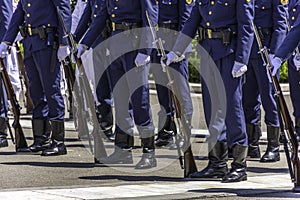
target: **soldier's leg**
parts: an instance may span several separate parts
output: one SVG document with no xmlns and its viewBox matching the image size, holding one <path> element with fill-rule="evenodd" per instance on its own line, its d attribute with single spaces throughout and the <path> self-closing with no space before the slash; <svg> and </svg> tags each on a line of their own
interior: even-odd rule
<svg viewBox="0 0 300 200">
<path fill-rule="evenodd" d="M 289 60 L 288 65 L 288 78 L 290 89 L 290 94 L 294 111 L 293 114 L 295 117 L 295 126 L 296 132 L 298 136 L 298 142 L 300 139 L 300 97 L 299 93 L 300 89 L 300 75 L 298 71 L 296 69 L 294 65 L 292 60 Z"/>
<path fill-rule="evenodd" d="M 203 75 L 210 76 L 205 78 L 203 76 L 201 79 L 202 90 L 203 104 L 206 123 L 209 128 L 210 135 L 207 139 L 208 143 L 208 160 L 209 160 L 208 164 L 205 168 L 198 172 L 191 174 L 191 178 L 221 178 L 225 176 L 228 170 L 227 164 L 228 156 L 228 149 L 226 141 L 226 129 L 224 123 L 219 125 L 212 121 L 211 117 L 215 115 L 212 112 L 212 103 L 213 99 L 210 98 L 217 98 L 212 96 L 209 89 L 216 88 L 213 82 L 208 82 L 209 81 L 217 77 L 211 76 L 206 73 L 201 74 Z M 208 81 L 206 84 L 205 80 Z"/>
<path fill-rule="evenodd" d="M 112 92 L 111 92 L 109 80 L 107 71 L 104 71 L 104 72 L 99 80 L 96 90 L 97 98 L 100 104 L 98 106 L 97 104 L 98 119 L 100 126 L 104 132 L 108 140 L 113 142 L 115 139 L 115 137 L 112 129 L 113 125 L 112 101 Z"/>
<path fill-rule="evenodd" d="M 265 122 L 267 126 L 267 138 L 268 142 L 267 149 L 265 153 L 262 157 L 260 161 L 263 162 L 275 162 L 279 160 L 280 159 L 279 148 L 280 147 L 279 140 L 280 135 L 279 126 L 279 121 L 277 108 L 276 99 L 274 98 L 275 94 L 275 91 L 273 85 L 269 80 L 267 74 L 268 73 L 261 60 L 259 60 L 257 65 L 255 69 L 255 72 L 257 76 L 257 79 L 259 91 L 261 98 L 262 104 L 265 111 Z"/>
<path fill-rule="evenodd" d="M 220 60 L 220 64 L 221 68 L 220 72 L 224 83 L 226 94 L 227 108 L 226 119 L 225 119 L 227 135 L 226 135 L 228 147 L 232 148 L 233 163 L 232 161 L 231 165 L 231 169 L 227 175 L 223 177 L 222 182 L 235 182 L 247 180 L 246 167 L 246 160 L 248 144 L 248 140 L 246 131 L 244 113 L 242 105 L 242 77 L 237 78 L 233 78 L 231 71 L 234 63 L 234 54 L 232 54 Z"/>
<path fill-rule="evenodd" d="M 164 72 L 160 63 L 160 56 L 158 56 L 156 51 L 153 51 L 152 60 L 151 71 L 153 74 L 156 85 L 157 94 L 159 103 L 161 108 L 158 114 L 158 135 L 155 141 L 155 145 L 159 147 L 168 146 L 172 144 L 173 144 L 173 138 L 174 130 L 176 127 L 175 123 L 170 119 L 172 119 L 172 115 L 174 115 L 174 107 L 170 98 L 168 82 L 166 74 L 166 72 Z"/>
<path fill-rule="evenodd" d="M 66 147 L 64 143 L 64 119 L 65 109 L 63 97 L 61 93 L 60 86 L 61 75 L 60 68 L 60 64 L 57 59 L 56 66 L 50 66 L 51 61 L 52 57 L 52 48 L 46 48 L 39 51 L 33 52 L 33 56 L 40 78 L 42 84 L 48 107 L 49 107 L 48 118 L 51 122 L 52 136 L 51 134 L 52 143 L 51 147 L 43 151 L 41 155 L 46 156 L 62 155 L 67 153 Z"/>
<path fill-rule="evenodd" d="M 43 90 L 43 86 L 37 66 L 30 52 L 25 52 L 29 54 L 24 61 L 26 67 L 26 71 L 30 84 L 30 95 L 32 99 L 34 106 L 32 120 L 33 135 L 34 141 L 30 148 L 32 151 L 37 152 L 43 150 L 49 146 L 49 139 L 51 131 L 48 116 L 49 110 Z"/>
<path fill-rule="evenodd" d="M 132 104 L 133 111 L 134 121 L 138 129 L 142 141 L 143 155 L 141 159 L 137 164 L 135 168 L 138 169 L 144 169 L 149 168 L 156 167 L 155 151 L 154 142 L 154 129 L 149 99 L 149 87 L 148 83 L 149 65 L 142 66 L 137 68 L 134 63 L 134 60 L 136 56 L 136 52 L 126 53 L 126 73 L 127 83 L 129 87 L 130 97 Z"/>
<path fill-rule="evenodd" d="M 125 72 L 124 63 L 125 65 L 125 54 L 112 63 L 109 69 L 109 76 L 111 81 L 113 92 L 113 96 L 114 100 L 116 117 L 115 144 L 115 150 L 109 157 L 99 159 L 99 163 L 110 164 L 128 164 L 133 163 L 132 156 L 132 148 L 134 143 L 133 132 L 134 123 L 129 111 L 129 89 L 127 83 L 126 77 L 124 76 Z"/>
<path fill-rule="evenodd" d="M 261 103 L 261 100 L 258 87 L 257 78 L 257 74 L 254 68 L 260 67 L 257 62 L 257 59 L 250 59 L 248 66 L 248 69 L 245 75 L 246 81 L 243 85 L 243 107 L 245 115 L 246 125 L 246 130 L 248 137 L 248 143 L 249 143 L 247 155 L 253 158 L 260 158 L 259 139 L 261 135 L 261 125 L 260 120 L 261 114 L 260 116 L 261 111 L 260 107 Z"/>
</svg>

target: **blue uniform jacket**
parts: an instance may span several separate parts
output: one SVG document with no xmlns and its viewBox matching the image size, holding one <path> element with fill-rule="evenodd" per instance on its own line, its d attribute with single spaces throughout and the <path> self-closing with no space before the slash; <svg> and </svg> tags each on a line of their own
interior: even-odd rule
<svg viewBox="0 0 300 200">
<path fill-rule="evenodd" d="M 89 30 L 81 42 L 81 43 L 86 45 L 90 47 L 101 33 L 104 29 L 106 25 L 106 20 L 108 19 L 112 22 L 119 24 L 123 22 L 141 24 L 141 27 L 149 27 L 149 25 L 146 16 L 146 10 L 149 15 L 152 22 L 156 25 L 158 18 L 158 6 L 156 0 L 128 0 L 124 1 L 122 0 L 114 1 L 108 0 L 104 0 L 103 6 L 101 6 L 100 10 L 94 21 L 92 23 Z M 152 36 L 149 31 L 142 34 L 140 41 L 146 42 L 150 46 L 152 46 Z M 141 49 L 140 52 L 149 55 L 152 53 L 149 49 Z"/>
<path fill-rule="evenodd" d="M 300 1 L 298 0 L 290 0 L 289 5 L 289 22 L 292 28 L 291 32 L 287 34 L 287 36 L 283 42 L 283 43 L 276 52 L 275 55 L 283 59 L 284 60 L 288 59 L 291 55 L 296 47 L 298 46 L 299 49 L 300 35 L 300 19 L 299 15 L 300 11 Z"/>
<path fill-rule="evenodd" d="M 270 34 L 264 34 L 264 38 L 261 38 L 264 46 L 268 47 L 270 50 L 270 54 L 274 54 L 278 47 L 280 46 L 286 35 L 286 31 L 287 31 L 285 18 L 288 17 L 287 12 L 288 6 L 286 2 L 281 3 L 283 0 L 255 0 L 255 17 L 254 22 L 257 28 L 267 29 L 266 28 L 270 29 Z M 257 41 L 255 40 L 252 47 L 251 57 L 256 58 L 260 57 L 259 52 Z"/>
<path fill-rule="evenodd" d="M 193 38 L 195 35 L 199 26 L 206 28 L 219 30 L 217 29 L 231 28 L 232 31 L 237 33 L 237 34 L 228 46 L 223 45 L 221 39 L 205 39 L 199 43 L 210 53 L 214 61 L 235 52 L 235 60 L 244 64 L 248 64 L 250 53 L 254 37 L 253 28 L 250 21 L 254 19 L 254 0 L 248 0 L 197 0 L 193 9 L 190 17 L 187 21 L 182 31 L 183 34 Z M 187 45 L 190 41 L 186 39 L 177 42 L 173 50 L 178 51 L 182 53 Z M 178 43 L 184 43 L 181 45 Z"/>
<path fill-rule="evenodd" d="M 59 41 L 60 44 L 66 44 L 67 42 L 63 37 L 64 35 L 62 27 L 57 15 L 57 7 L 59 7 L 62 12 L 63 17 L 68 30 L 69 32 L 71 25 L 71 18 L 70 1 L 68 0 L 20 0 L 9 25 L 9 28 L 3 40 L 12 43 L 13 43 L 19 31 L 19 26 L 22 26 L 34 28 L 44 26 L 57 28 L 58 31 Z M 41 40 L 37 34 L 32 36 L 27 36 L 24 40 L 24 46 L 27 50 L 36 51 L 47 47 L 51 41 L 47 40 Z"/>
<path fill-rule="evenodd" d="M 194 4 L 193 1 L 195 0 L 159 0 L 159 13 L 158 24 L 170 23 L 173 24 L 178 24 L 178 28 L 177 31 L 181 31 L 185 23 L 188 19 L 190 15 L 192 8 Z"/>
<path fill-rule="evenodd" d="M 86 6 L 78 24 L 78 25 L 74 33 L 75 39 L 78 43 L 88 29 L 94 19 L 96 18 L 97 14 L 101 7 L 104 2 L 103 0 L 89 0 L 87 5 Z M 105 39 L 101 36 L 103 35 L 99 35 L 96 40 L 92 45 L 93 48 L 103 41 Z"/>
<path fill-rule="evenodd" d="M 166 28 L 175 30 L 169 33 L 169 32 L 165 30 L 161 31 L 160 27 L 158 30 L 158 36 L 162 38 L 165 42 L 164 46 L 166 50 L 170 50 L 172 49 L 178 35 L 179 34 L 176 33 L 181 31 L 184 25 L 190 16 L 192 9 L 194 5 L 194 0 L 161 0 L 159 1 L 159 5 L 158 26 L 161 27 Z M 191 52 L 192 50 L 191 46 L 189 46 L 188 51 L 185 52 Z M 164 26 L 167 25 L 169 26 Z"/>
<path fill-rule="evenodd" d="M 0 3 L 0 10 L 1 8 L 0 17 L 0 36 L 1 42 L 6 32 L 13 12 L 12 0 L 1 0 Z"/>
</svg>

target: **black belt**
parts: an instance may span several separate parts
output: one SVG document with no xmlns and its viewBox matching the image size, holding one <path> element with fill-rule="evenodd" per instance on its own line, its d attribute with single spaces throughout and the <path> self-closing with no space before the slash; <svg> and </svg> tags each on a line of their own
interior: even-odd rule
<svg viewBox="0 0 300 200">
<path fill-rule="evenodd" d="M 19 28 L 20 32 L 23 37 L 36 35 L 40 35 L 38 36 L 42 39 L 45 39 L 47 36 L 47 34 L 52 33 L 56 31 L 56 28 L 51 27 L 50 29 L 50 27 L 42 26 L 34 28 L 28 27 L 19 26 Z"/>
<path fill-rule="evenodd" d="M 125 22 L 121 23 L 115 23 L 113 22 L 111 23 L 112 31 L 115 31 L 120 30 L 125 31 L 137 28 L 138 28 L 141 26 L 137 23 L 129 23 Z"/>
<path fill-rule="evenodd" d="M 205 39 L 222 39 L 224 45 L 228 45 L 231 41 L 232 36 L 236 35 L 236 32 L 233 31 L 229 28 L 224 28 L 215 30 L 213 29 L 209 29 L 201 27 L 198 28 L 199 34 L 199 40 L 201 41 Z"/>
<path fill-rule="evenodd" d="M 178 23 L 161 23 L 163 24 L 158 24 L 158 27 L 161 28 L 170 29 L 174 30 L 178 30 Z"/>
</svg>

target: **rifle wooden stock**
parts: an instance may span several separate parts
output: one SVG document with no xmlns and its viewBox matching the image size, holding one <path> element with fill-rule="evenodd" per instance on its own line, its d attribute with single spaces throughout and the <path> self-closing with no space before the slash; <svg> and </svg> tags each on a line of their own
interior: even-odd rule
<svg viewBox="0 0 300 200">
<path fill-rule="evenodd" d="M 86 75 L 85 72 L 81 58 L 76 57 L 76 48 L 74 39 L 72 34 L 69 33 L 62 15 L 61 11 L 58 6 L 57 8 L 57 12 L 59 20 L 63 28 L 64 34 L 67 41 L 71 49 L 71 53 L 73 53 L 75 58 L 76 65 L 78 69 L 79 72 L 78 81 L 80 88 L 81 91 L 77 91 L 79 92 L 83 92 L 85 96 L 87 111 L 89 115 L 89 117 L 93 126 L 93 129 L 91 135 L 93 136 L 94 140 L 94 157 L 98 159 L 98 158 L 107 157 L 107 155 L 104 144 L 100 135 L 103 132 L 100 127 L 98 120 L 96 116 L 95 104 L 90 85 Z M 91 147 L 91 143 L 89 135 L 88 136 L 89 142 L 89 143 Z M 76 91 L 73 96 L 78 95 Z M 81 97 L 77 96 L 74 98 L 78 99 Z M 83 116 L 78 116 L 81 117 Z"/>
<path fill-rule="evenodd" d="M 24 64 L 23 59 L 18 42 L 15 42 L 15 44 L 17 52 L 17 60 L 19 68 L 20 71 L 22 76 L 24 79 L 24 83 L 26 90 L 25 94 L 26 100 L 26 113 L 28 114 L 32 112 L 33 108 L 33 103 L 31 98 L 30 95 L 29 81 L 27 76 Z"/>
<path fill-rule="evenodd" d="M 289 163 L 288 162 L 288 166 L 292 165 L 292 168 L 289 167 L 290 171 L 291 178 L 294 185 L 293 191 L 296 192 L 300 192 L 300 162 L 298 154 L 298 141 L 295 132 L 294 126 L 285 100 L 278 80 L 276 76 L 272 76 L 271 79 L 273 85 L 275 90 L 275 96 L 280 116 L 278 117 L 282 117 L 284 125 L 284 130 L 285 128 L 286 132 L 290 144 L 291 156 L 288 151 L 284 151 L 286 152 L 287 160 L 289 162 L 289 158 L 292 163 Z M 263 46 L 256 27 L 253 21 L 252 20 L 252 25 L 254 29 L 255 36 L 259 47 L 261 57 L 267 70 L 271 77 L 272 72 L 272 69 L 267 48 Z"/>
<path fill-rule="evenodd" d="M 10 81 L 9 76 L 4 65 L 3 59 L 1 58 L 0 60 L 1 76 L 9 99 L 12 107 L 12 111 L 14 115 L 14 121 L 12 125 L 15 130 L 15 146 L 16 152 L 27 152 L 28 150 L 28 146 L 25 138 L 24 133 L 20 124 L 20 112 L 21 108 L 16 98 L 12 85 Z"/>
<path fill-rule="evenodd" d="M 171 99 L 174 103 L 174 105 L 176 113 L 177 125 L 179 129 L 183 134 L 185 140 L 184 142 L 185 144 L 183 148 L 184 158 L 183 166 L 184 170 L 184 177 L 189 177 L 190 174 L 197 171 L 197 169 L 191 147 L 190 139 L 191 135 L 191 126 L 187 123 L 189 123 L 184 114 L 182 115 L 181 105 L 176 96 L 180 95 L 177 89 L 176 84 L 172 78 L 169 70 L 169 66 L 166 66 L 166 71 L 168 82 L 168 84 L 171 88 L 170 95 Z M 157 37 L 156 35 L 156 31 L 153 24 L 150 19 L 148 12 L 146 10 L 146 15 L 147 19 L 153 39 L 154 43 L 155 43 L 158 54 L 161 55 L 162 60 L 166 60 L 166 54 L 163 45 L 162 39 Z M 176 134 L 175 137 L 176 144 L 179 158 L 179 161 L 182 168 L 182 159 L 180 147 L 178 143 L 177 136 L 179 134 Z"/>
</svg>

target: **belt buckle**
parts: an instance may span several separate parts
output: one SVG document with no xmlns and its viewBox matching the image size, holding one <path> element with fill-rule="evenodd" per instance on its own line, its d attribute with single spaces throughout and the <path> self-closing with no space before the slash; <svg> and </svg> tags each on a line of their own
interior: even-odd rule
<svg viewBox="0 0 300 200">
<path fill-rule="evenodd" d="M 28 27 L 27 29 L 29 36 L 32 36 L 32 31 L 31 27 Z"/>
<path fill-rule="evenodd" d="M 212 38 L 212 30 L 210 29 L 206 29 L 207 31 L 207 38 L 210 39 Z"/>
<path fill-rule="evenodd" d="M 112 30 L 115 31 L 116 29 L 115 22 L 113 22 L 111 23 L 112 27 Z"/>
</svg>

